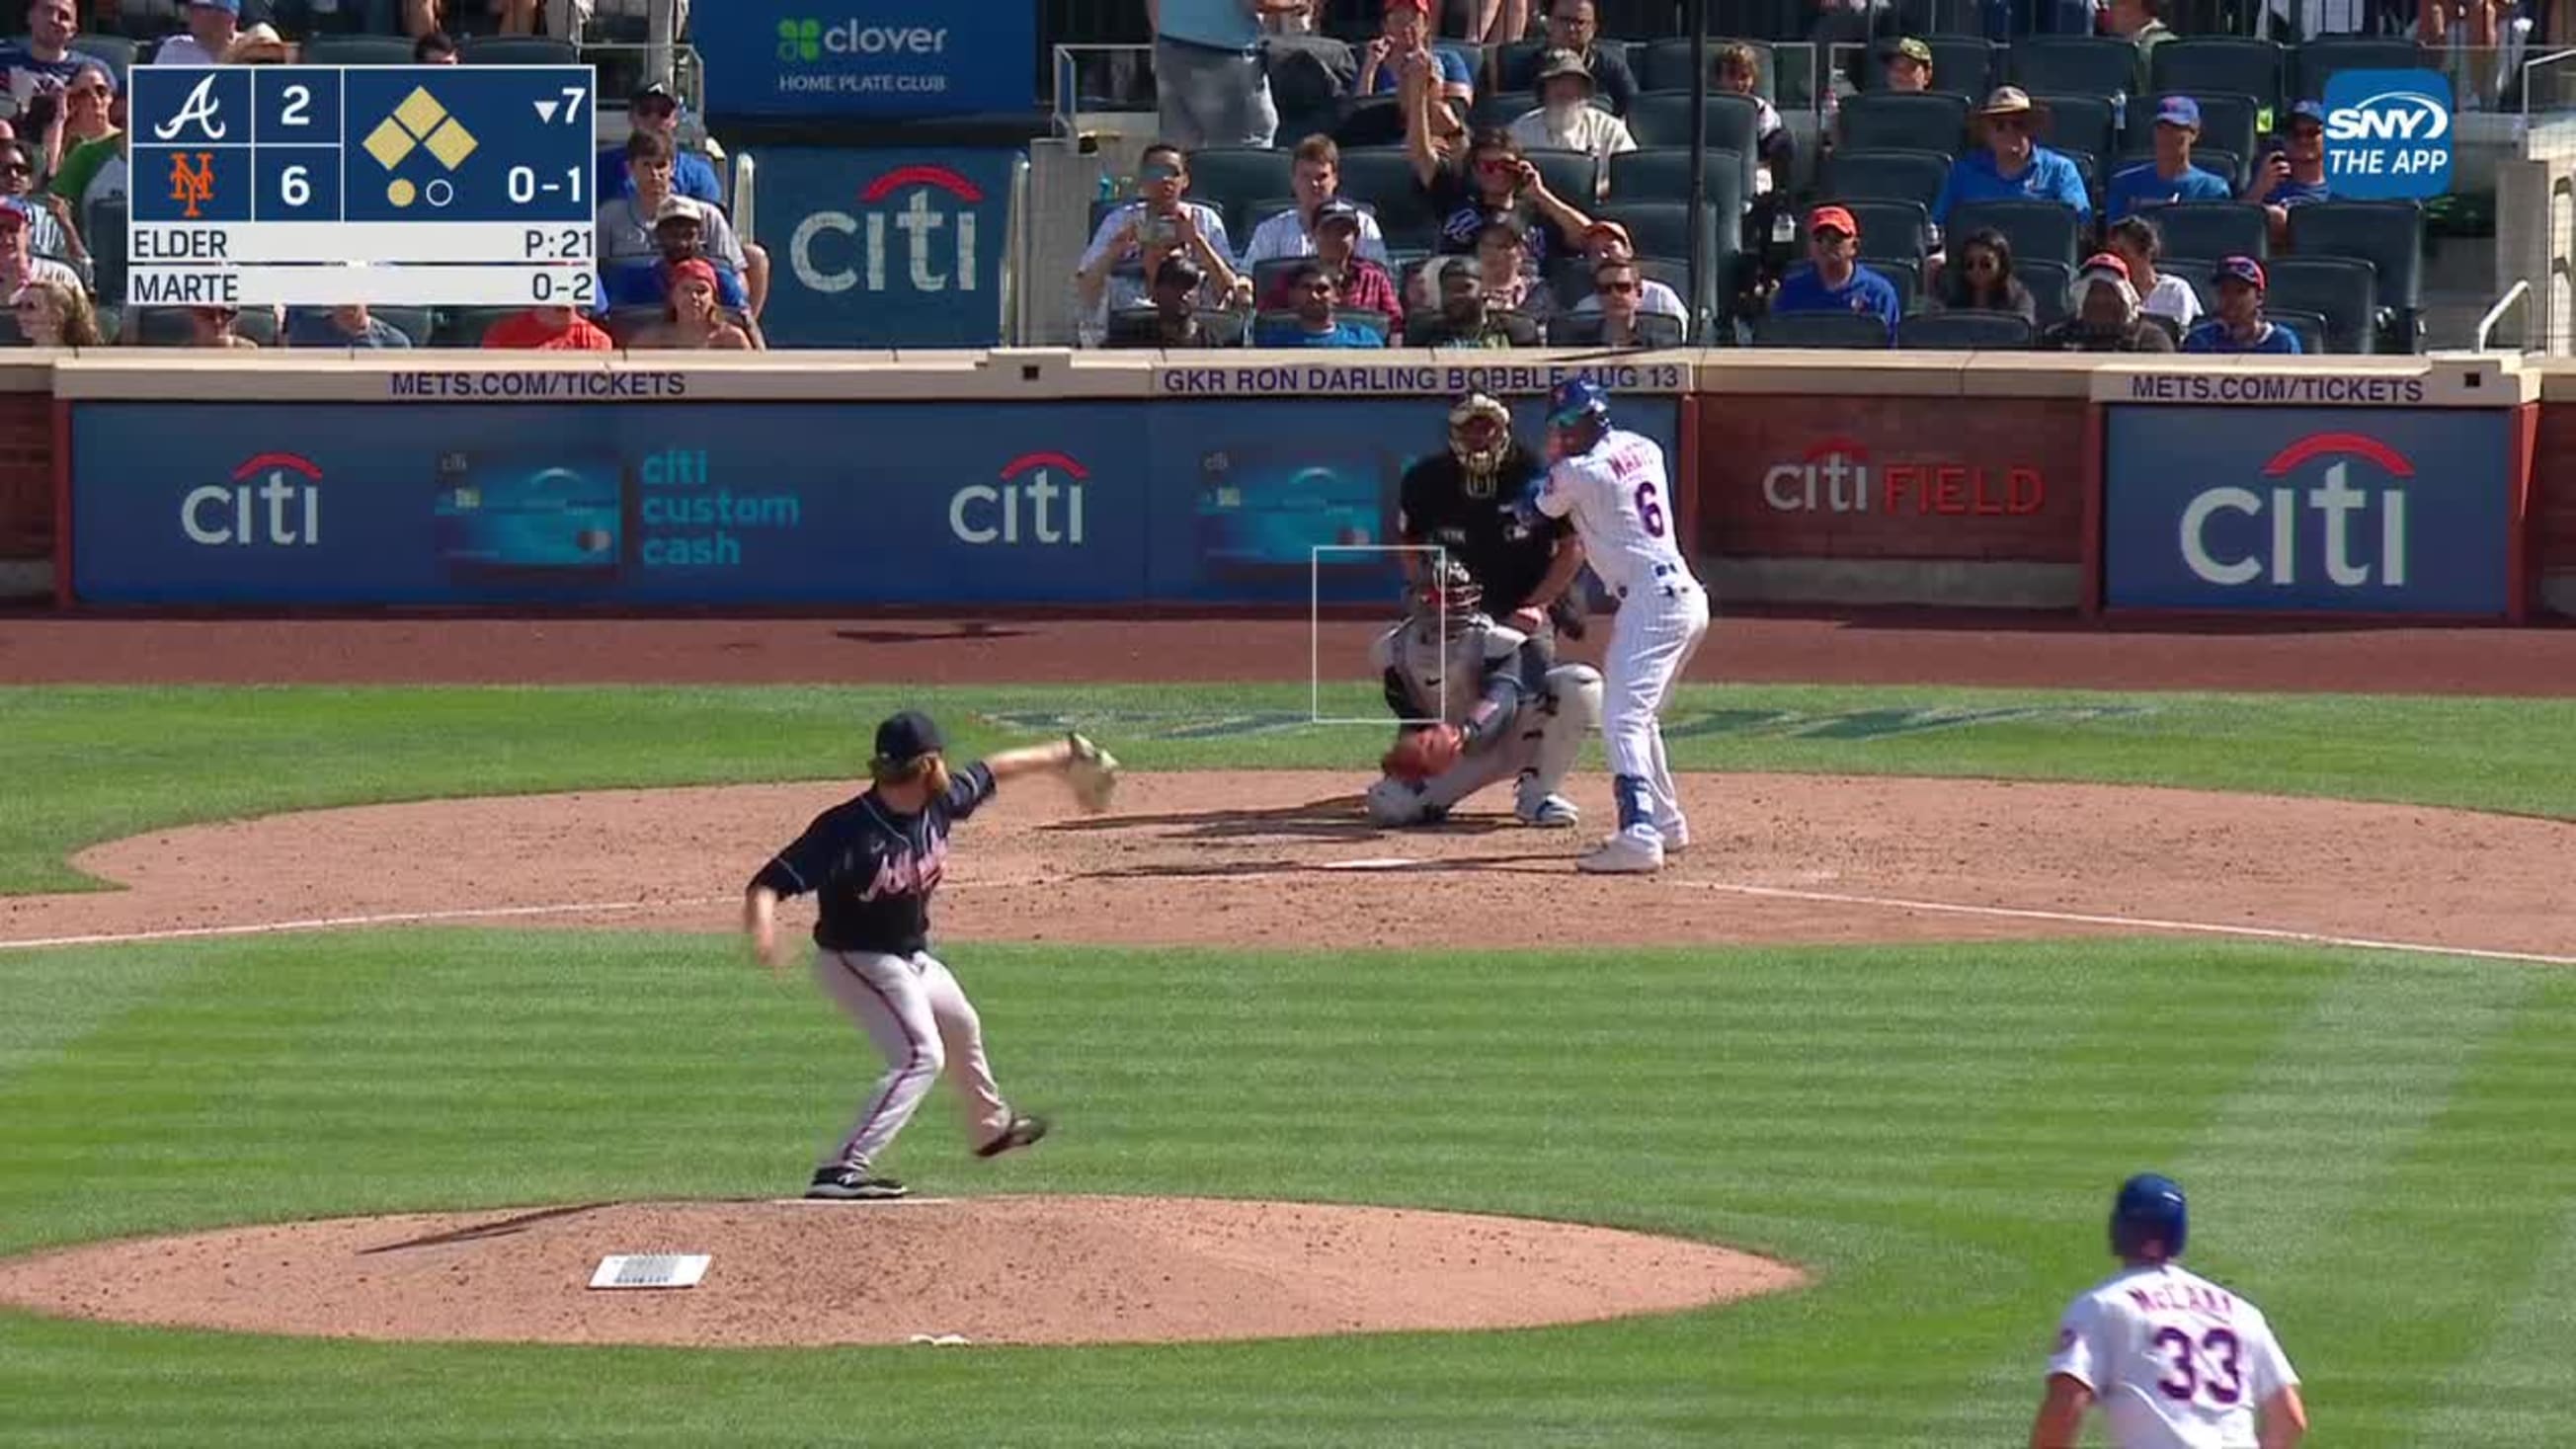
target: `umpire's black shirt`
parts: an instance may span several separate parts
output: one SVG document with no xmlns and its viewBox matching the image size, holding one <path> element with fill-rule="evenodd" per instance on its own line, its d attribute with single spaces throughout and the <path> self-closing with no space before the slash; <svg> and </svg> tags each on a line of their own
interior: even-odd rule
<svg viewBox="0 0 2576 1449">
<path fill-rule="evenodd" d="M 1516 445 L 1502 459 L 1490 497 L 1470 497 L 1464 466 L 1446 449 L 1413 463 L 1400 480 L 1400 504 L 1403 542 L 1444 546 L 1453 560 L 1463 565 L 1484 591 L 1483 610 L 1498 618 L 1519 607 L 1546 575 L 1559 537 L 1571 531 L 1570 519 L 1540 519 L 1534 529 L 1516 519 L 1516 503 L 1545 480 L 1545 466 Z"/>
<path fill-rule="evenodd" d="M 826 950 L 908 955 L 927 948 L 929 898 L 943 875 L 950 825 L 969 816 L 995 792 L 995 779 L 987 766 L 977 762 L 953 773 L 949 789 L 913 815 L 889 810 L 873 789 L 818 815 L 798 838 L 760 871 L 752 883 L 787 897 L 813 892 L 820 910 L 812 938 Z"/>
</svg>

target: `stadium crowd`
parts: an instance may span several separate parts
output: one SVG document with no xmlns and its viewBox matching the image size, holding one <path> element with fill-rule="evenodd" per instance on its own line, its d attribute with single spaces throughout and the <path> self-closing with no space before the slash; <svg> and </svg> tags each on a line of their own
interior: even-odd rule
<svg viewBox="0 0 2576 1449">
<path fill-rule="evenodd" d="M 1109 346 L 1669 345 L 1675 343 L 2236 352 L 2409 351 L 2421 336 L 2422 206 L 2336 197 L 2326 175 L 2322 86 L 2338 70 L 2433 67 L 2500 75 L 2534 28 L 2508 0 L 2397 10 L 2311 1 L 2272 19 L 2303 42 L 2176 33 L 2160 0 L 2075 1 L 2057 33 L 1990 38 L 1898 30 L 1910 7 L 1821 5 L 1804 41 L 1713 41 L 1707 69 L 1707 280 L 1691 298 L 1690 118 L 1699 55 L 1691 39 L 1603 36 L 1599 0 L 1561 0 L 1516 31 L 1510 2 L 1475 7 L 1461 40 L 1439 36 L 1432 0 L 1383 0 L 1370 32 L 1337 38 L 1321 3 L 1162 0 L 1153 55 L 1160 131 L 1127 191 L 1101 199 L 1072 300 L 1083 340 Z M 2495 91 L 2464 85 L 2463 105 L 2495 104 Z M 1236 53 L 1264 57 L 1257 67 L 1214 63 Z"/>
</svg>

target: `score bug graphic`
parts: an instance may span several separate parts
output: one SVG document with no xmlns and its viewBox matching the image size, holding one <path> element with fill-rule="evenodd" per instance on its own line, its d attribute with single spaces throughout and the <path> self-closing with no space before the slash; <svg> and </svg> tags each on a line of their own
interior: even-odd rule
<svg viewBox="0 0 2576 1449">
<path fill-rule="evenodd" d="M 594 76 L 588 67 L 155 67 L 133 71 L 129 302 L 139 305 L 518 305 L 588 301 L 594 282 Z"/>
</svg>

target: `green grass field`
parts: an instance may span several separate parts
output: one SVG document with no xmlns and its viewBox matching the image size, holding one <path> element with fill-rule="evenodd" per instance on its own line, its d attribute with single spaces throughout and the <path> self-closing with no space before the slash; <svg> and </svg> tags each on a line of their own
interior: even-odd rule
<svg viewBox="0 0 2576 1449">
<path fill-rule="evenodd" d="M 2194 1262 L 2267 1307 L 2305 1377 L 2319 1445 L 2565 1445 L 2576 1398 L 2576 972 L 2459 961 L 2162 940 L 1973 947 L 1323 956 L 955 944 L 943 952 L 974 991 L 1013 1095 L 1059 1114 L 1059 1136 L 1004 1166 L 972 1164 L 927 1120 L 886 1163 L 925 1191 L 1184 1193 L 1438 1206 L 1593 1221 L 1720 1240 L 1792 1258 L 1820 1275 L 1809 1291 L 1701 1313 L 1564 1329 L 1136 1349 L 708 1351 L 371 1345 L 128 1329 L 0 1313 L 0 1445 L 702 1444 L 1069 1445 L 1963 1445 L 2019 1442 L 2063 1299 L 2105 1271 L 2100 1216 L 2119 1177 L 2156 1166 L 2194 1190 Z M 751 971 L 720 937 L 404 930 L 0 953 L 0 1250 L 288 1216 L 791 1190 L 876 1063 L 814 991 Z M 80 888 L 68 851 L 156 824 L 353 801 L 607 785 L 794 778 L 847 771 L 888 694 L 829 690 L 201 690 L 0 690 L 0 766 L 18 786 L 0 823 L 0 891 Z M 1767 689 L 1691 691 L 1675 713 L 1683 766 L 2130 780 L 2440 803 L 2576 818 L 2576 702 Z M 1305 691 L 935 693 L 967 749 L 1073 717 L 1144 768 L 1345 764 L 1371 750 L 1346 732 L 1301 728 Z"/>
</svg>

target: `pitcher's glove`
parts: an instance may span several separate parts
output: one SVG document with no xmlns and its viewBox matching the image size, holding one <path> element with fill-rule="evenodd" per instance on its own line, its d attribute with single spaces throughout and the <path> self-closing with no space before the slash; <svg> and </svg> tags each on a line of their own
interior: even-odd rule
<svg viewBox="0 0 2576 1449">
<path fill-rule="evenodd" d="M 1444 722 L 1408 732 L 1386 753 L 1381 762 L 1383 772 L 1396 779 L 1417 783 L 1434 778 L 1444 773 L 1456 763 L 1464 747 L 1463 735 L 1457 726 Z"/>
<path fill-rule="evenodd" d="M 1098 814 L 1108 809 L 1119 778 L 1120 767 L 1116 758 L 1078 732 L 1066 736 L 1072 755 L 1066 767 L 1067 783 L 1082 808 L 1089 813 Z"/>
</svg>

